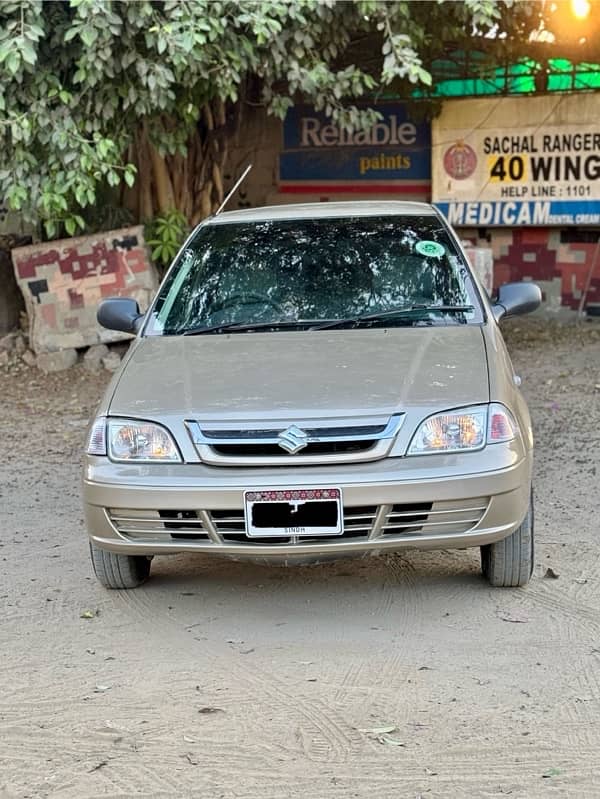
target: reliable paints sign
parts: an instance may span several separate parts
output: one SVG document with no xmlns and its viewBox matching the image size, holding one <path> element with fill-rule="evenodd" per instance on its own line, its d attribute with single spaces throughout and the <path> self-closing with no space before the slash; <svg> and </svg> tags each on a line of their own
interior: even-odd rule
<svg viewBox="0 0 600 799">
<path fill-rule="evenodd" d="M 600 225 L 600 94 L 579 94 L 490 100 L 459 100 L 445 103 L 442 113 L 433 123 L 433 163 L 432 190 L 433 202 L 445 213 L 452 224 L 459 226 L 531 226 Z"/>
<path fill-rule="evenodd" d="M 430 127 L 428 123 L 416 123 L 409 118 L 404 107 L 396 103 L 374 105 L 383 118 L 369 130 L 350 133 L 336 126 L 322 114 L 307 106 L 296 106 L 288 112 L 283 126 L 284 140 L 283 150 L 280 155 L 280 192 L 309 193 L 393 193 L 428 196 L 430 188 Z"/>
</svg>

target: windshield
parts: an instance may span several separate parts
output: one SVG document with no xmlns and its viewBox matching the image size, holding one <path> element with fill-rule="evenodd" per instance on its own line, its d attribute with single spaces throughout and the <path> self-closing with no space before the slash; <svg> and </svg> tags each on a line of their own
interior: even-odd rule
<svg viewBox="0 0 600 799">
<path fill-rule="evenodd" d="M 172 335 L 208 332 L 236 332 L 236 328 L 277 329 L 325 329 L 333 326 L 374 327 L 422 324 L 451 325 L 482 321 L 481 307 L 468 270 L 450 235 L 436 216 L 353 217 L 279 220 L 208 225 L 200 228 L 167 276 L 149 315 L 146 335 Z"/>
</svg>

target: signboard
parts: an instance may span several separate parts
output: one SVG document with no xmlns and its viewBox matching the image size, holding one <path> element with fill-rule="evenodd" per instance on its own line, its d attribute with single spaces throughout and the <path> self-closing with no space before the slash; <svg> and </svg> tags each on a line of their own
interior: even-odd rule
<svg viewBox="0 0 600 799">
<path fill-rule="evenodd" d="M 283 127 L 284 143 L 279 162 L 280 176 L 279 191 L 285 193 L 394 193 L 410 195 L 411 199 L 428 197 L 430 189 L 430 123 L 416 123 L 409 118 L 404 107 L 396 103 L 386 103 L 372 106 L 382 114 L 382 119 L 369 130 L 350 133 L 337 127 L 323 114 L 308 106 L 296 106 L 288 111 Z"/>
<path fill-rule="evenodd" d="M 573 95 L 464 100 L 445 102 L 441 116 L 434 121 L 432 132 L 432 200 L 455 226 L 537 226 L 600 225 L 600 94 Z"/>
</svg>

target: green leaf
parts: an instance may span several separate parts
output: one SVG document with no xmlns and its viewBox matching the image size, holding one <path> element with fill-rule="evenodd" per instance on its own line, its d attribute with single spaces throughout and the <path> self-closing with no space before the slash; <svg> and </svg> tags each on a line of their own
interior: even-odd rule
<svg viewBox="0 0 600 799">
<path fill-rule="evenodd" d="M 45 34 L 43 29 L 39 26 L 32 23 L 29 27 L 30 32 L 38 39 L 43 38 Z"/>
<path fill-rule="evenodd" d="M 20 53 L 13 50 L 8 54 L 6 60 L 6 64 L 7 68 L 12 75 L 16 75 L 19 70 L 21 61 Z"/>
<path fill-rule="evenodd" d="M 96 29 L 92 27 L 83 27 L 80 32 L 80 37 L 83 42 L 87 47 L 91 47 L 94 43 L 98 37 L 98 33 Z"/>
<path fill-rule="evenodd" d="M 75 25 L 66 31 L 64 38 L 64 42 L 66 43 L 70 41 L 76 37 L 79 33 L 80 29 L 80 25 Z"/>
<path fill-rule="evenodd" d="M 64 225 L 65 223 L 65 228 L 69 236 L 73 236 L 76 230 L 76 223 L 74 218 L 70 218 L 66 219 Z"/>
<path fill-rule="evenodd" d="M 27 63 L 31 65 L 35 64 L 37 60 L 37 54 L 34 49 L 30 41 L 24 39 L 21 45 L 20 49 L 23 60 Z"/>
<path fill-rule="evenodd" d="M 110 143 L 106 140 L 102 139 L 97 142 L 96 147 L 98 155 L 101 159 L 105 159 L 110 151 Z"/>
<path fill-rule="evenodd" d="M 11 39 L 8 39 L 0 44 L 0 63 L 2 63 L 12 51 L 13 47 L 13 43 Z"/>
</svg>

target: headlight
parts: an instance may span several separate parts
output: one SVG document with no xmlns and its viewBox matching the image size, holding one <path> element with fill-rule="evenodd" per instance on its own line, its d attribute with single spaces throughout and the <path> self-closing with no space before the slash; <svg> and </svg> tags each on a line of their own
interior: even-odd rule
<svg viewBox="0 0 600 799">
<path fill-rule="evenodd" d="M 450 411 L 434 415 L 425 420 L 418 429 L 411 442 L 407 455 L 413 455 L 470 451 L 482 449 L 486 444 L 505 442 L 514 439 L 518 430 L 516 423 L 508 410 L 500 404 L 493 403 L 488 406 L 478 406 Z"/>
<path fill-rule="evenodd" d="M 95 421 L 90 433 L 87 450 L 87 454 L 98 455 L 108 455 L 113 461 L 130 462 L 160 461 L 165 462 L 182 462 L 176 445 L 170 433 L 163 427 L 154 423 L 134 420 L 105 418 L 101 417 Z"/>
</svg>

